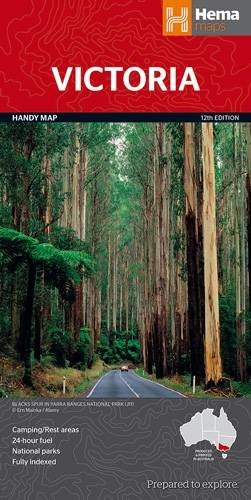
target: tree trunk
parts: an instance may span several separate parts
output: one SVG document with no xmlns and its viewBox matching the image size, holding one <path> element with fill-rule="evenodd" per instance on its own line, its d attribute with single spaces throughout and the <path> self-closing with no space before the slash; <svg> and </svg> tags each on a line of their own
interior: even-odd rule
<svg viewBox="0 0 251 500">
<path fill-rule="evenodd" d="M 181 373 L 181 356 L 184 351 L 184 333 L 186 322 L 185 320 L 187 307 L 187 283 L 182 275 L 182 268 L 184 257 L 183 252 L 183 248 L 179 248 L 177 253 L 178 254 L 174 255 L 176 266 L 175 286 L 176 290 L 175 313 L 175 345 L 174 349 L 175 357 L 175 367 L 176 373 Z M 184 217 L 178 216 L 177 221 L 177 231 L 180 236 L 184 238 L 184 233 L 183 222 L 185 222 Z"/>
<path fill-rule="evenodd" d="M 38 292 L 37 297 L 37 301 L 34 312 L 34 318 L 35 322 L 34 325 L 35 329 L 34 344 L 34 356 L 40 363 L 41 355 L 41 342 L 42 330 L 45 322 L 49 320 L 51 316 L 51 290 L 46 290 L 44 280 L 44 270 L 41 270 L 37 276 L 37 286 Z M 43 197 L 42 201 L 42 205 L 39 206 L 38 215 L 40 221 L 44 229 L 43 230 L 49 240 L 50 240 L 52 219 L 52 169 L 51 160 L 48 155 L 48 153 L 46 153 L 42 161 L 42 182 L 41 189 Z M 47 141 L 49 130 L 47 124 Z"/>
<path fill-rule="evenodd" d="M 120 298 L 119 315 L 119 331 L 122 332 L 123 324 L 123 314 L 122 316 L 123 310 L 123 285 L 121 280 L 120 287 Z"/>
<path fill-rule="evenodd" d="M 246 305 L 246 272 L 245 229 L 244 216 L 245 218 L 245 209 L 244 204 L 245 200 L 244 195 L 244 186 L 242 174 L 242 143 L 241 130 L 239 126 L 239 138 L 237 135 L 237 127 L 235 124 L 233 129 L 234 133 L 234 167 L 236 172 L 235 183 L 235 243 L 236 253 L 235 266 L 236 288 L 236 323 L 237 345 L 237 376 L 242 382 L 246 382 L 247 372 L 247 364 L 245 339 L 246 329 L 245 313 Z"/>
<path fill-rule="evenodd" d="M 152 233 L 151 222 L 152 224 L 152 201 L 150 198 L 149 191 L 146 187 L 145 196 L 146 227 L 145 230 L 145 240 L 143 243 L 145 251 L 145 269 L 144 292 L 144 310 L 145 308 L 144 317 L 144 335 L 145 353 L 144 366 L 146 370 L 149 374 L 152 374 L 153 368 L 153 351 L 152 328 L 152 323 L 151 319 L 152 313 L 152 306 L 151 283 L 152 280 L 151 275 L 152 270 L 151 261 Z"/>
<path fill-rule="evenodd" d="M 111 242 L 110 235 L 109 233 L 108 240 L 108 259 L 107 278 L 107 330 L 108 336 L 109 338 L 110 330 L 110 310 L 111 306 L 110 302 L 111 296 L 110 298 L 110 293 L 111 273 Z"/>
<path fill-rule="evenodd" d="M 246 124 L 247 147 L 247 175 L 246 179 L 247 199 L 247 226 L 248 246 L 248 266 L 249 288 L 249 310 L 251 314 L 251 123 Z"/>
<path fill-rule="evenodd" d="M 30 208 L 29 200 L 30 175 L 27 167 L 23 173 L 23 197 L 21 205 L 21 228 L 24 233 L 28 235 L 29 233 Z M 33 139 L 32 128 L 29 136 L 25 142 L 23 149 L 23 155 L 28 162 L 30 159 L 35 145 Z"/>
<path fill-rule="evenodd" d="M 205 293 L 205 377 L 206 387 L 218 384 L 222 376 L 222 366 L 220 348 L 219 300 L 218 297 L 218 282 L 217 259 L 216 232 L 215 183 L 214 158 L 213 135 L 213 125 L 210 123 L 202 124 L 202 130 L 203 173 L 203 185 L 204 201 L 203 205 L 204 255 L 204 271 Z"/>
<path fill-rule="evenodd" d="M 23 191 L 23 198 L 21 203 L 20 214 L 20 229 L 27 235 L 29 234 L 30 212 L 29 188 L 30 186 L 30 175 L 27 165 L 23 173 L 23 183 L 22 187 Z M 26 354 L 26 350 L 24 345 L 26 342 L 26 331 L 25 327 L 23 323 L 23 318 L 20 318 L 20 330 L 18 344 L 21 359 L 25 361 Z M 32 128 L 24 144 L 23 149 L 23 154 L 27 162 L 31 159 L 32 152 L 34 148 L 35 144 L 34 144 Z"/>
<path fill-rule="evenodd" d="M 195 131 L 194 124 L 189 123 L 184 124 L 185 140 L 185 173 L 184 177 L 186 201 L 186 214 L 185 218 L 186 232 L 187 263 L 188 279 L 188 324 L 191 354 L 191 383 L 194 375 L 196 378 L 196 383 L 199 384 L 204 377 L 203 340 L 201 329 L 201 308 L 200 295 L 199 291 L 200 287 L 199 256 L 198 227 L 197 194 L 196 172 L 195 159 Z"/>
<path fill-rule="evenodd" d="M 40 304 L 35 305 L 34 315 L 35 319 L 34 327 L 35 331 L 34 342 L 34 356 L 37 361 L 40 362 L 41 358 L 41 340 L 42 320 L 42 308 Z"/>
<path fill-rule="evenodd" d="M 125 274 L 124 272 L 125 278 L 125 303 L 126 323 L 126 356 L 127 354 L 128 350 L 128 346 L 129 326 L 129 286 L 128 267 L 128 255 L 126 255 L 125 262 Z"/>
<path fill-rule="evenodd" d="M 85 185 L 87 172 L 88 153 L 86 145 L 81 143 L 81 124 L 76 124 L 75 133 L 75 157 L 72 178 L 72 215 L 71 226 L 75 231 L 79 239 L 84 240 L 86 236 L 86 203 L 87 197 Z M 73 332 L 75 340 L 79 339 L 80 333 L 80 329 L 85 325 L 85 312 L 84 304 L 86 301 L 86 283 L 83 279 L 80 284 L 75 285 L 75 301 L 72 307 L 73 311 Z"/>
<path fill-rule="evenodd" d="M 166 243 L 166 236 L 167 222 L 166 217 L 167 213 L 166 186 L 168 159 L 167 161 L 166 150 L 165 128 L 163 123 L 159 123 L 155 125 L 156 143 L 156 155 L 154 180 L 155 184 L 155 266 L 154 303 L 154 319 L 153 324 L 154 346 L 156 373 L 156 378 L 163 378 L 167 373 L 167 335 L 168 325 L 167 302 L 167 266 Z"/>
<path fill-rule="evenodd" d="M 126 256 L 125 263 L 125 303 L 126 321 L 126 353 L 127 355 L 128 345 L 129 325 L 129 292 L 128 273 L 128 256 Z"/>
<path fill-rule="evenodd" d="M 16 273 L 11 276 L 11 345 L 15 348 L 18 337 L 18 335 L 20 327 L 20 316 L 18 306 L 18 286 Z"/>
<path fill-rule="evenodd" d="M 22 318 L 22 326 L 25 333 L 24 342 L 24 367 L 25 369 L 23 379 L 23 383 L 28 386 L 32 386 L 32 378 L 31 355 L 32 333 L 32 326 L 33 306 L 35 289 L 36 275 L 36 267 L 34 263 L 30 261 L 28 269 L 28 281 L 27 285 L 26 298 L 23 311 Z"/>
<path fill-rule="evenodd" d="M 113 259 L 113 331 L 116 332 L 117 328 L 117 272 L 118 258 L 117 253 L 118 239 L 117 234 L 114 238 Z"/>
</svg>

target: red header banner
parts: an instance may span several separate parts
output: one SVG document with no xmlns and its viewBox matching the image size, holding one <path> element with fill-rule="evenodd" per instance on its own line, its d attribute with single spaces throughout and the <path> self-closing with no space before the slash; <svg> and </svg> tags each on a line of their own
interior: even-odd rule
<svg viewBox="0 0 251 500">
<path fill-rule="evenodd" d="M 163 29 L 163 9 L 168 8 L 166 0 L 98 0 L 53 0 L 17 0 L 3 3 L 1 15 L 0 48 L 0 112 L 82 112 L 86 113 L 103 112 L 251 112 L 251 36 L 185 36 L 168 36 Z M 169 30 L 186 29 L 186 14 L 169 18 Z"/>
</svg>

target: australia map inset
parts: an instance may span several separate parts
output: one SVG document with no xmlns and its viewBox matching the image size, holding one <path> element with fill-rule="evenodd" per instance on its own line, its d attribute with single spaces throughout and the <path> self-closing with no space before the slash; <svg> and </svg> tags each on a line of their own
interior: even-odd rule
<svg viewBox="0 0 251 500">
<path fill-rule="evenodd" d="M 222 457 L 227 459 L 227 454 L 230 450 L 237 437 L 237 433 L 235 428 L 228 418 L 228 417 L 222 406 L 219 417 L 213 414 L 214 410 L 209 408 L 205 409 L 201 412 L 197 412 L 191 419 L 180 427 L 180 432 L 186 446 L 189 447 L 203 441 L 208 441 L 215 446 L 218 451 L 222 452 Z"/>
</svg>

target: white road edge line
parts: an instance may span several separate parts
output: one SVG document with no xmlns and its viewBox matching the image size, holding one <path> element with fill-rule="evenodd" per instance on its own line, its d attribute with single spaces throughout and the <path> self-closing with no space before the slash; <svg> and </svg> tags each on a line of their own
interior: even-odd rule
<svg viewBox="0 0 251 500">
<path fill-rule="evenodd" d="M 87 398 L 91 397 L 91 396 L 98 385 L 103 378 L 110 373 L 110 371 L 106 373 L 99 379 L 98 380 L 95 384 L 94 386 L 86 397 Z"/>
<path fill-rule="evenodd" d="M 140 398 L 139 394 L 136 393 L 132 388 L 121 375 L 121 373 L 119 373 L 119 375 L 121 379 L 134 394 L 137 398 Z"/>
<path fill-rule="evenodd" d="M 153 384 L 156 384 L 165 389 L 169 391 L 175 392 L 176 393 L 180 395 L 185 398 L 187 398 L 189 397 L 181 393 L 180 392 L 165 386 L 159 383 L 146 378 L 142 377 L 139 375 L 134 371 L 132 372 L 139 378 L 144 381 L 149 382 Z"/>
</svg>

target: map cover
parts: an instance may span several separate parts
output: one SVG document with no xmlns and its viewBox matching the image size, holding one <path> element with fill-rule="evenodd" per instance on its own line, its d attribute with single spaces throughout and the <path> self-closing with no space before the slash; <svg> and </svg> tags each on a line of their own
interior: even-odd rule
<svg viewBox="0 0 251 500">
<path fill-rule="evenodd" d="M 1 11 L 0 58 L 0 500 L 203 500 L 249 500 L 251 496 L 251 446 L 250 442 L 251 390 L 251 8 L 247 0 L 15 0 L 3 3 Z"/>
</svg>

